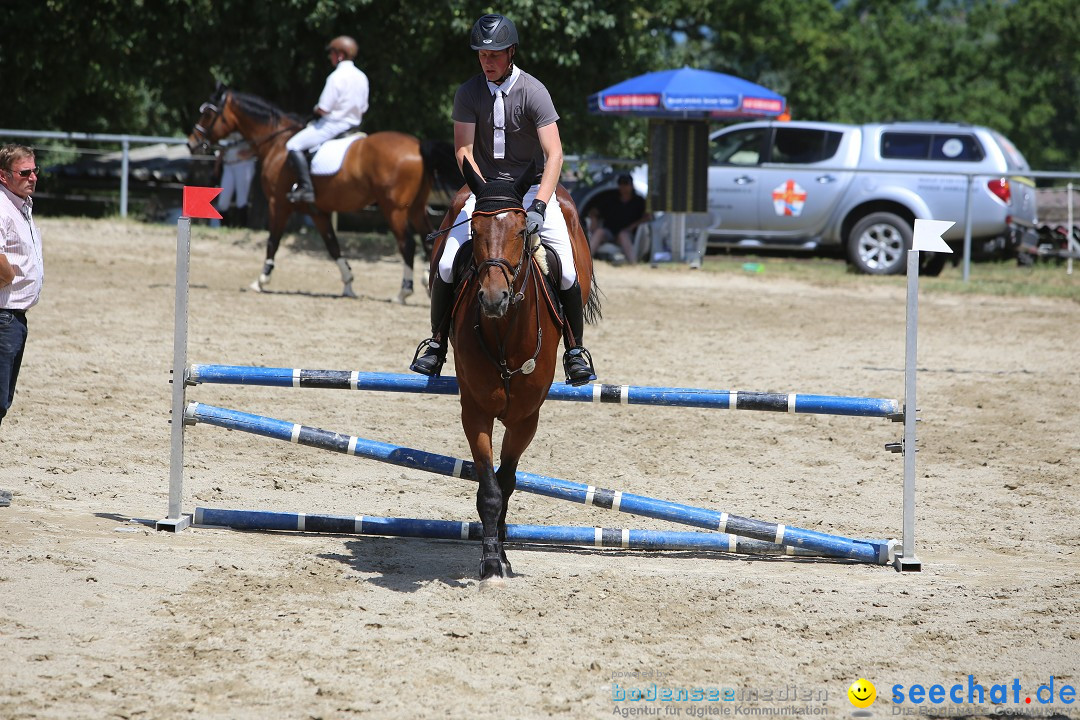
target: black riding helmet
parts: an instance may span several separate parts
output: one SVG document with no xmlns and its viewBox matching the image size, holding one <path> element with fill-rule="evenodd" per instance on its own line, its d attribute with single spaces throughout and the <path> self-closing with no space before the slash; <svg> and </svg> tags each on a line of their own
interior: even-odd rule
<svg viewBox="0 0 1080 720">
<path fill-rule="evenodd" d="M 494 14 L 489 14 L 482 17 L 474 24 L 470 36 L 470 45 L 472 50 L 502 50 L 518 44 L 518 33 L 512 21 L 502 15 Z"/>
</svg>

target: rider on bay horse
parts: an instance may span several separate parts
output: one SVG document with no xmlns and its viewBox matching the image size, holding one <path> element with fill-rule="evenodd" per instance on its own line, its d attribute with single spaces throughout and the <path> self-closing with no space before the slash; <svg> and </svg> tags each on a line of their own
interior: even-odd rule
<svg viewBox="0 0 1080 720">
<path fill-rule="evenodd" d="M 562 169 L 563 153 L 557 122 L 559 118 L 545 85 L 513 64 L 519 37 L 513 22 L 501 15 L 491 14 L 481 17 L 472 28 L 469 46 L 478 53 L 482 73 L 471 78 L 457 89 L 453 111 L 455 146 L 459 166 L 469 161 L 483 179 L 513 181 L 533 163 L 542 170 L 523 199 L 527 207 L 527 236 L 539 232 L 543 243 L 555 251 L 560 261 L 559 296 L 569 328 L 563 362 L 568 384 L 581 385 L 596 379 L 589 352 L 582 346 L 583 306 L 567 223 L 554 195 Z M 454 262 L 458 249 L 468 239 L 470 218 L 476 199 L 471 194 L 447 235 L 431 289 L 431 315 L 432 337 L 421 343 L 410 369 L 429 377 L 439 375 L 446 358 L 451 311 L 454 295 Z M 553 210 L 547 213 L 547 205 L 554 200 Z"/>
<path fill-rule="evenodd" d="M 318 146 L 344 132 L 361 124 L 363 114 L 368 108 L 369 83 L 365 74 L 355 66 L 353 61 L 357 54 L 358 48 L 356 41 L 348 36 L 339 36 L 330 41 L 326 48 L 331 63 L 335 68 L 328 77 L 313 113 L 318 116 L 314 123 L 308 126 L 289 139 L 286 144 L 289 161 L 297 175 L 297 186 L 288 199 L 292 202 L 314 203 L 315 197 L 305 151 Z"/>
</svg>

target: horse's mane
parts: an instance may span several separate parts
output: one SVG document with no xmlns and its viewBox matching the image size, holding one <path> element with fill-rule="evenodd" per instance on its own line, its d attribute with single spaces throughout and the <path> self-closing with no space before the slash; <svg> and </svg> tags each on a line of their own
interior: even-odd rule
<svg viewBox="0 0 1080 720">
<path fill-rule="evenodd" d="M 283 119 L 298 125 L 301 121 L 297 115 L 286 112 L 271 102 L 253 94 L 232 90 L 231 95 L 241 111 L 258 121 L 274 125 L 278 124 Z"/>
</svg>

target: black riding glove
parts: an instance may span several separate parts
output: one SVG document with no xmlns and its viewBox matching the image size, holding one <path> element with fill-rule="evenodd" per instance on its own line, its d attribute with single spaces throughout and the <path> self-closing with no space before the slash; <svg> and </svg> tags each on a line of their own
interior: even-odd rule
<svg viewBox="0 0 1080 720">
<path fill-rule="evenodd" d="M 527 210 L 526 217 L 526 236 L 530 237 L 540 231 L 544 224 L 547 204 L 539 199 L 534 199 Z"/>
</svg>

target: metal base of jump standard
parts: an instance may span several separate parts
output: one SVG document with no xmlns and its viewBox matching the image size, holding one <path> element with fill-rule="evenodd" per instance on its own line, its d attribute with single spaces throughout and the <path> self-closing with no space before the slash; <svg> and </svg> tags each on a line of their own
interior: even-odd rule
<svg viewBox="0 0 1080 720">
<path fill-rule="evenodd" d="M 895 541 L 855 539 L 746 518 L 726 513 L 523 472 L 517 472 L 517 490 L 618 511 L 726 533 L 808 551 L 824 556 L 874 564 L 888 564 L 894 560 Z M 473 479 L 472 462 L 228 409 L 192 402 L 185 409 L 184 423 L 202 423 L 308 446 L 366 458 L 404 467 L 467 479 Z"/>
<path fill-rule="evenodd" d="M 368 516 L 350 516 L 222 509 L 195 507 L 193 524 L 201 526 L 222 526 L 243 530 L 286 531 L 470 541 L 480 541 L 482 537 L 482 523 L 474 522 Z M 783 555 L 805 557 L 822 557 L 818 552 L 715 532 L 641 530 L 617 528 L 507 524 L 506 540 L 512 543 L 648 550 L 708 551 L 758 555 Z"/>
</svg>

